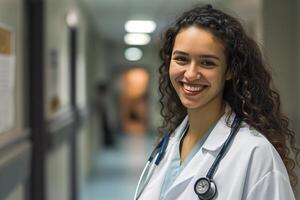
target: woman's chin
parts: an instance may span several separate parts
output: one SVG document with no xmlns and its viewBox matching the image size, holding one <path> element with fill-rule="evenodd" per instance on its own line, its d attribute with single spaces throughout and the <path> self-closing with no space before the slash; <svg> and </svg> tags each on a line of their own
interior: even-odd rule
<svg viewBox="0 0 300 200">
<path fill-rule="evenodd" d="M 199 107 L 200 106 L 199 103 L 187 101 L 182 101 L 183 106 L 187 108 L 188 109 L 194 109 Z"/>
</svg>

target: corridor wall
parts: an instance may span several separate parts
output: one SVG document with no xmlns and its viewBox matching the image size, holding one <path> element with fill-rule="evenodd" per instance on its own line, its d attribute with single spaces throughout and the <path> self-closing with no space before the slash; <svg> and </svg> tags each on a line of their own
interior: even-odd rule
<svg viewBox="0 0 300 200">
<path fill-rule="evenodd" d="M 86 154 L 88 129 L 85 122 L 87 109 L 86 98 L 86 37 L 87 23 L 78 1 L 74 0 L 58 1 L 60 0 L 47 0 L 45 3 L 45 76 L 45 104 L 46 118 L 48 122 L 48 132 L 50 132 L 50 146 L 46 161 L 46 184 L 47 200 L 60 200 L 79 198 L 80 187 L 83 183 L 88 171 L 86 160 L 90 155 Z M 70 28 L 66 22 L 67 15 L 72 12 L 76 12 L 78 19 L 78 23 L 76 27 L 77 37 L 76 41 L 77 45 L 76 50 L 76 105 L 78 113 L 74 113 L 71 107 L 71 98 L 70 93 L 71 89 L 70 80 Z M 73 153 L 76 155 L 76 177 L 72 177 L 70 171 L 73 166 L 70 160 Z M 76 152 L 73 152 L 70 141 L 74 130 L 75 130 Z M 72 194 L 72 187 L 77 189 L 78 194 Z M 77 116 L 81 119 L 80 127 L 76 125 L 78 121 Z M 76 180 L 75 186 L 72 186 L 72 180 Z M 59 130 L 54 128 L 59 126 L 63 128 Z"/>
<path fill-rule="evenodd" d="M 273 70 L 273 74 L 275 85 L 278 89 L 281 96 L 283 111 L 291 120 L 291 128 L 295 131 L 298 149 L 300 146 L 300 107 L 299 103 L 300 97 L 300 61 L 299 57 L 300 51 L 300 2 L 298 1 L 288 0 L 284 2 L 280 1 L 265 0 L 263 3 L 263 15 L 264 33 L 263 38 L 266 56 Z M 298 184 L 297 189 L 297 199 L 300 198 L 299 182 Z M 296 172 L 300 178 L 300 168 L 296 166 Z"/>
<path fill-rule="evenodd" d="M 9 200 L 25 200 L 27 195 L 27 190 L 30 167 L 30 152 L 31 146 L 29 139 L 28 123 L 24 112 L 27 104 L 25 94 L 26 96 L 25 78 L 24 74 L 27 68 L 24 61 L 24 42 L 23 44 L 25 30 L 24 23 L 24 5 L 22 0 L 2 0 L 0 3 L 0 47 L 1 51 L 0 56 L 0 94 L 1 98 L 0 103 L 1 104 L 0 109 L 0 199 Z M 7 53 L 3 52 L 3 48 L 8 48 Z"/>
<path fill-rule="evenodd" d="M 103 128 L 100 123 L 102 119 L 100 119 L 97 107 L 97 84 L 100 82 L 107 82 L 107 80 L 113 80 L 109 73 L 110 63 L 110 51 L 108 50 L 109 42 L 105 41 L 102 34 L 93 26 L 89 26 L 86 34 L 87 34 L 86 40 L 87 44 L 86 54 L 87 68 L 87 102 L 89 106 L 89 115 L 88 128 L 90 133 L 88 138 L 86 138 L 89 144 L 86 150 L 88 155 L 94 155 L 99 152 L 99 150 L 101 147 L 103 132 Z M 86 163 L 91 163 L 91 160 L 86 160 Z M 90 166 L 87 167 L 90 168 Z"/>
</svg>

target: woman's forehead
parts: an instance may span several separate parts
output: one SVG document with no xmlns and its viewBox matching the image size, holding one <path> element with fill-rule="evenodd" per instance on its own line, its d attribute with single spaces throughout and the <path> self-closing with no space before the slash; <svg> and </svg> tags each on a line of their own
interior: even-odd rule
<svg viewBox="0 0 300 200">
<path fill-rule="evenodd" d="M 194 26 L 189 26 L 191 27 L 184 28 L 180 30 L 176 36 L 173 48 L 173 51 L 179 50 L 183 51 L 198 52 L 210 52 L 216 54 L 224 54 L 224 47 L 221 41 L 209 31 L 203 28 L 198 27 Z"/>
</svg>

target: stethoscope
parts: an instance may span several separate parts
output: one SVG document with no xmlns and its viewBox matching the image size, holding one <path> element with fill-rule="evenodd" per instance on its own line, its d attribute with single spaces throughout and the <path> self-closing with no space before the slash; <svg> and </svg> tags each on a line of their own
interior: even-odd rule
<svg viewBox="0 0 300 200">
<path fill-rule="evenodd" d="M 228 147 L 231 142 L 238 131 L 242 120 L 236 115 L 232 124 L 231 131 L 228 137 L 222 146 L 220 151 L 205 177 L 202 177 L 197 180 L 194 185 L 194 190 L 200 200 L 210 200 L 214 198 L 217 192 L 217 186 L 213 180 L 213 176 L 221 160 L 225 154 Z M 171 132 L 168 132 L 161 140 L 155 148 L 151 154 L 139 180 L 135 194 L 134 200 L 138 200 L 143 191 L 151 178 L 156 167 L 157 167 L 164 156 L 170 138 Z M 154 159 L 154 165 L 153 161 Z"/>
</svg>

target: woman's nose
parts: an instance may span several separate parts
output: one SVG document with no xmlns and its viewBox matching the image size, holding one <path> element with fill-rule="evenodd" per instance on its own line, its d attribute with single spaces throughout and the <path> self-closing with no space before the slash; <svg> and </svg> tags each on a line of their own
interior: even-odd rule
<svg viewBox="0 0 300 200">
<path fill-rule="evenodd" d="M 187 68 L 185 72 L 185 75 L 186 79 L 190 80 L 188 81 L 193 81 L 199 79 L 200 73 L 199 73 L 196 65 L 194 64 L 190 64 Z"/>
</svg>

